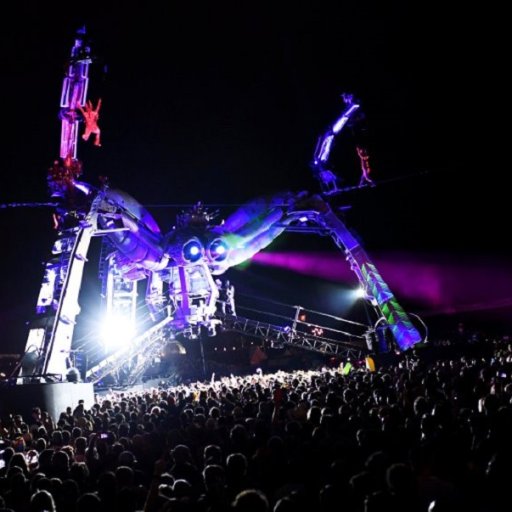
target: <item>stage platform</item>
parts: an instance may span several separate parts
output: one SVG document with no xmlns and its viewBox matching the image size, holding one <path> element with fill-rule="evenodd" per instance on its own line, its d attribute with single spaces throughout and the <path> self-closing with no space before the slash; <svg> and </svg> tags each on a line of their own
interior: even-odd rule
<svg viewBox="0 0 512 512">
<path fill-rule="evenodd" d="M 56 422 L 58 420 L 60 413 L 65 411 L 67 407 L 75 408 L 78 404 L 79 400 L 83 400 L 86 409 L 91 408 L 94 403 L 94 391 L 92 383 L 76 383 L 64 382 L 62 383 L 35 383 L 11 385 L 5 385 L 0 388 L 0 416 L 2 417 L 9 413 L 22 415 L 25 422 L 30 425 L 31 419 L 31 412 L 34 407 L 38 407 L 49 412 Z"/>
</svg>

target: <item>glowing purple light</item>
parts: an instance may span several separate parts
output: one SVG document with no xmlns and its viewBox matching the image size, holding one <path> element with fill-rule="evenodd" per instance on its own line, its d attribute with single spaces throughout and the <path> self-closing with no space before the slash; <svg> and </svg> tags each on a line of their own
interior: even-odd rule
<svg viewBox="0 0 512 512">
<path fill-rule="evenodd" d="M 462 262 L 451 256 L 439 254 L 415 254 L 399 252 L 377 254 L 373 259 L 386 281 L 397 297 L 412 301 L 428 309 L 431 314 L 441 314 L 502 308 L 511 308 L 512 270 L 506 261 L 489 261 L 485 259 L 465 257 Z M 274 253 L 260 252 L 252 258 L 254 263 L 282 268 L 306 275 L 334 282 L 349 284 L 354 283 L 354 276 L 345 260 L 335 253 L 278 252 Z"/>
<path fill-rule="evenodd" d="M 199 241 L 192 239 L 185 244 L 183 248 L 183 256 L 185 260 L 192 263 L 198 261 L 202 254 L 203 249 Z"/>
<path fill-rule="evenodd" d="M 320 161 L 325 162 L 326 162 L 328 158 L 330 153 L 331 147 L 334 137 L 333 135 L 329 135 L 325 140 L 323 145 L 321 149 L 320 157 Z"/>
<path fill-rule="evenodd" d="M 354 112 L 356 110 L 361 106 L 357 104 L 353 104 L 338 120 L 334 125 L 332 130 L 334 134 L 338 134 L 348 121 L 351 116 Z"/>
</svg>

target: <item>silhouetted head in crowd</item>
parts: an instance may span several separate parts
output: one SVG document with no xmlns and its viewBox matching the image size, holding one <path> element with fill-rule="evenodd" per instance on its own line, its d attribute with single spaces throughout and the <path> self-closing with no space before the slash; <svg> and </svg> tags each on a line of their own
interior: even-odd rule
<svg viewBox="0 0 512 512">
<path fill-rule="evenodd" d="M 54 500 L 52 496 L 48 491 L 44 490 L 40 490 L 33 494 L 30 501 L 30 512 L 56 512 L 56 508 Z"/>
<path fill-rule="evenodd" d="M 238 512 L 269 512 L 269 503 L 265 495 L 261 491 L 254 489 L 247 489 L 238 494 L 232 504 L 233 509 Z"/>
</svg>

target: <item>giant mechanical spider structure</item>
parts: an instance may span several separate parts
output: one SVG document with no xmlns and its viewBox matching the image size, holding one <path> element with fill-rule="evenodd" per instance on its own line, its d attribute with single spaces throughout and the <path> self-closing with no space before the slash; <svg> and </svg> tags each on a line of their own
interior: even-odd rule
<svg viewBox="0 0 512 512">
<path fill-rule="evenodd" d="M 80 126 L 85 122 L 85 134 L 94 133 L 99 137 L 98 114 L 91 128 L 81 112 L 86 105 L 93 110 L 91 101 L 87 97 L 91 52 L 85 40 L 85 31 L 78 31 L 63 84 L 60 105 L 61 134 L 60 155 L 47 175 L 51 196 L 59 201 L 54 214 L 57 236 L 45 268 L 44 276 L 18 376 L 21 380 L 51 375 L 65 377 L 69 369 L 69 356 L 73 346 L 73 335 L 80 308 L 78 300 L 92 237 L 103 237 L 107 249 L 102 251 L 104 295 L 108 314 L 134 324 L 137 299 L 137 282 L 146 280 L 145 300 L 151 319 L 150 327 L 87 370 L 86 380 L 96 382 L 130 362 L 129 382 L 135 382 L 142 375 L 151 357 L 163 344 L 179 335 L 194 339 L 202 330 L 213 336 L 219 327 L 242 331 L 313 350 L 335 354 L 367 348 L 367 343 L 375 333 L 375 325 L 385 326 L 400 350 L 406 350 L 422 340 L 422 336 L 398 302 L 361 244 L 329 204 L 330 196 L 339 193 L 336 176 L 329 168 L 329 157 L 335 138 L 354 118 L 361 106 L 349 95 L 344 95 L 345 110 L 319 139 L 312 163 L 314 173 L 321 185 L 321 194 L 287 192 L 272 197 L 258 198 L 238 209 L 221 222 L 206 208 L 200 204 L 178 216 L 175 228 L 164 234 L 148 210 L 129 194 L 104 184 L 98 187 L 81 180 L 82 164 L 77 157 L 77 145 Z M 365 297 L 376 312 L 377 324 L 366 326 L 362 335 L 344 342 L 301 329 L 300 307 L 289 327 L 275 326 L 236 316 L 233 303 L 227 308 L 218 306 L 222 299 L 218 276 L 255 255 L 288 229 L 300 229 L 305 226 L 311 232 L 330 236 L 341 250 L 364 291 Z M 372 185 L 367 150 L 357 147 L 364 168 L 360 186 Z"/>
</svg>

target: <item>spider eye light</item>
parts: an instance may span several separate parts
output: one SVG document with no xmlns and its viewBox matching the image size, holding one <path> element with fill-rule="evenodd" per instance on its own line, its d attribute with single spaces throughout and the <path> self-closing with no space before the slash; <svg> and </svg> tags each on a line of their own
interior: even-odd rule
<svg viewBox="0 0 512 512">
<path fill-rule="evenodd" d="M 214 239 L 210 245 L 208 250 L 211 260 L 216 261 L 222 261 L 226 259 L 228 252 L 229 248 L 226 242 L 221 239 Z"/>
<path fill-rule="evenodd" d="M 183 257 L 185 261 L 192 263 L 196 262 L 202 257 L 204 249 L 200 242 L 197 240 L 193 239 L 185 243 L 183 247 Z"/>
</svg>

